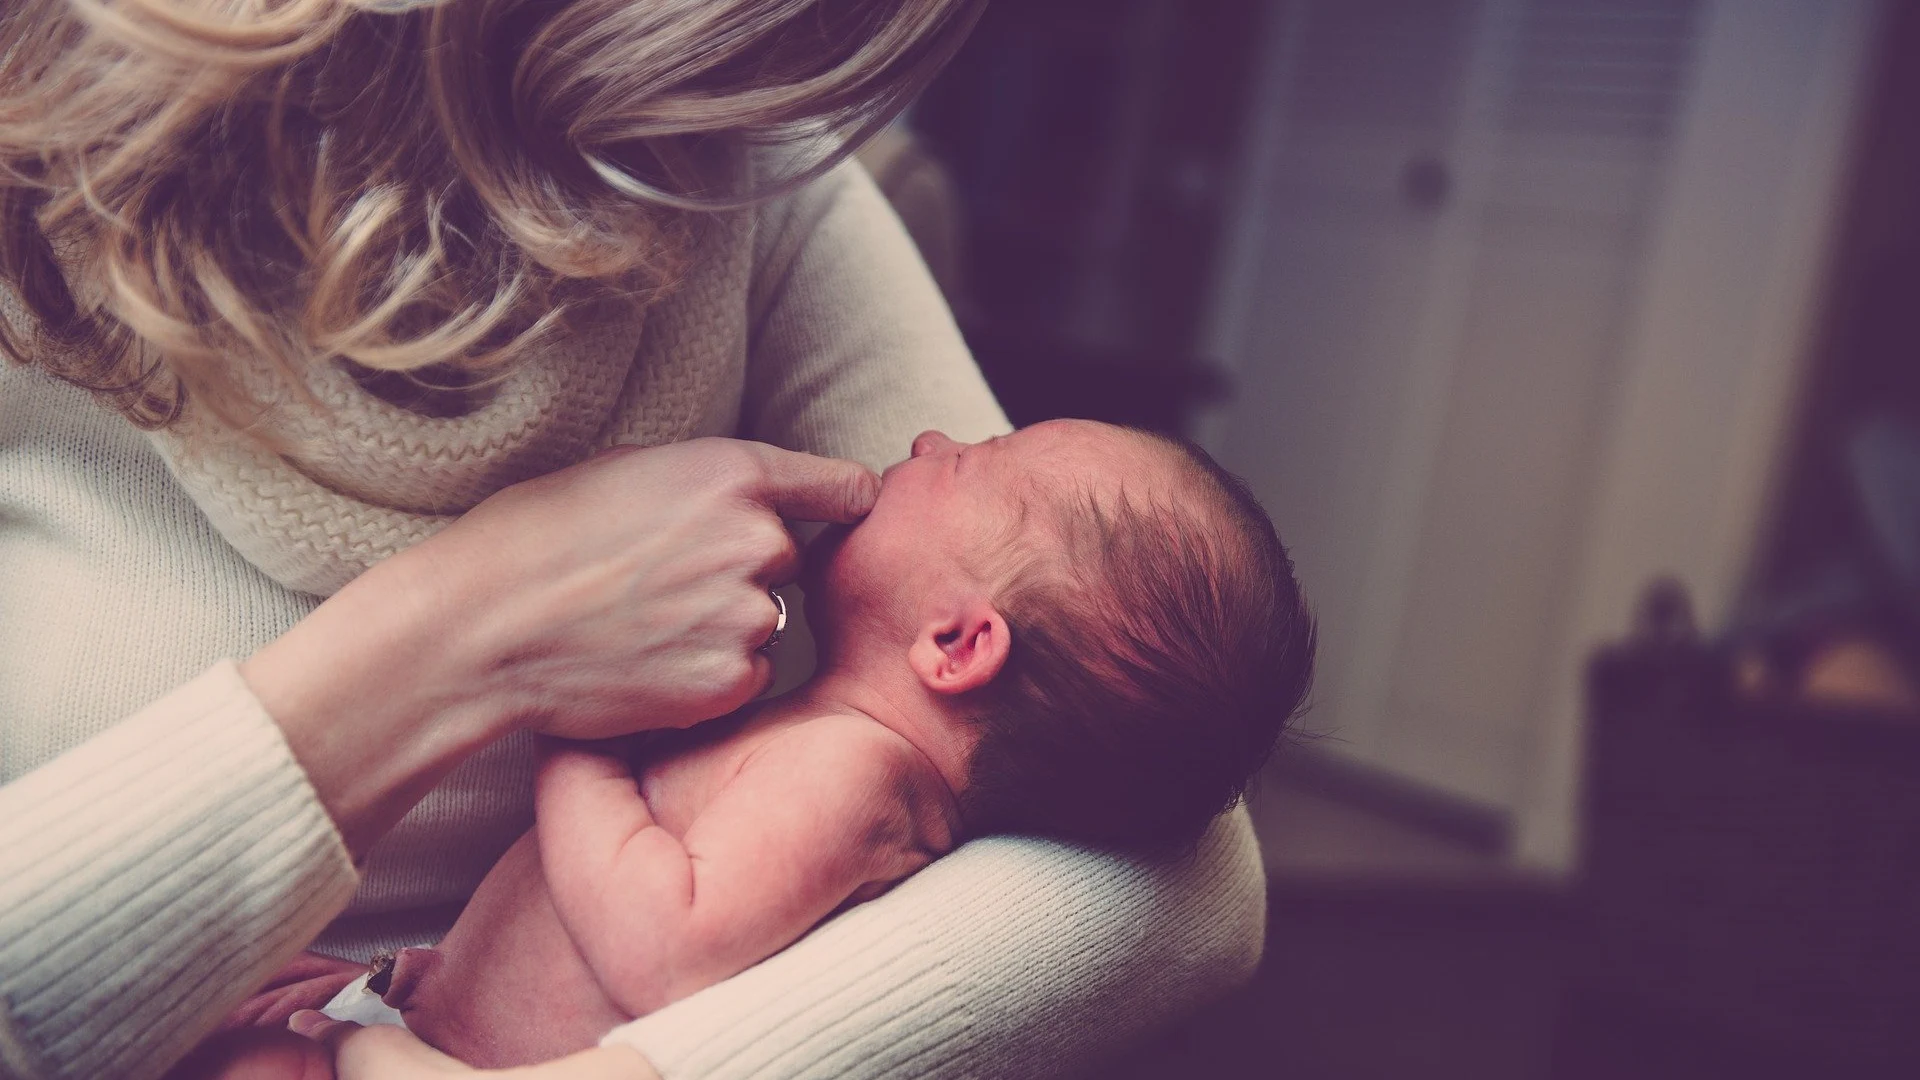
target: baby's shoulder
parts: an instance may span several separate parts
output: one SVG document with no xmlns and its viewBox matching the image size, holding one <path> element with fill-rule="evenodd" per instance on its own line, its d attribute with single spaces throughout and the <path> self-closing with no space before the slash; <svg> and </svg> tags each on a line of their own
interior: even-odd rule
<svg viewBox="0 0 1920 1080">
<path fill-rule="evenodd" d="M 934 767 L 908 740 L 879 722 L 866 717 L 834 714 L 796 724 L 765 748 L 778 759 L 769 762 L 789 776 L 806 776 L 808 783 L 833 789 L 845 811 L 868 822 L 866 842 L 876 846 L 908 848 L 937 854 L 951 847 L 958 828 L 957 809 Z"/>
</svg>

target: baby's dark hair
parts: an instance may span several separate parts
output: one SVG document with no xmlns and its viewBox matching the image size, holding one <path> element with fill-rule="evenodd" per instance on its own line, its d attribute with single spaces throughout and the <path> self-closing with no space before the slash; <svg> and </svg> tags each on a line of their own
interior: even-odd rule
<svg viewBox="0 0 1920 1080">
<path fill-rule="evenodd" d="M 1040 835 L 1134 853 L 1164 855 L 1190 849 L 1212 820 L 1236 801 L 1302 707 L 1310 685 L 1315 649 L 1315 628 L 1286 551 L 1272 523 L 1246 485 L 1191 443 L 1134 432 L 1170 455 L 1178 483 L 1169 498 L 1048 497 L 1065 544 L 1059 556 L 1034 558 L 998 599 L 1010 629 L 1011 651 L 975 718 L 980 733 L 960 807 L 968 832 Z"/>
</svg>

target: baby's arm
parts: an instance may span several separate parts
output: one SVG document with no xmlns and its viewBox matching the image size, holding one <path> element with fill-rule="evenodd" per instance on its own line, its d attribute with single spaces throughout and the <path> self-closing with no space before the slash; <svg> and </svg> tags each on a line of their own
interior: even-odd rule
<svg viewBox="0 0 1920 1080">
<path fill-rule="evenodd" d="M 571 747 L 550 752 L 540 771 L 536 804 L 542 871 L 563 925 L 608 995 L 631 1016 L 643 1015 L 743 970 L 790 944 L 864 886 L 894 881 L 928 863 L 933 855 L 916 840 L 908 749 L 896 736 L 867 722 L 832 718 L 801 724 L 760 748 L 708 803 L 680 838 L 655 822 L 624 760 Z"/>
</svg>

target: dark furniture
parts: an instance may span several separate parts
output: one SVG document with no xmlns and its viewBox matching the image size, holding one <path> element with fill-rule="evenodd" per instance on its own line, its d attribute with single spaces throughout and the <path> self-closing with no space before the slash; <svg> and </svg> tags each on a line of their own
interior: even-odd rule
<svg viewBox="0 0 1920 1080">
<path fill-rule="evenodd" d="M 1840 711 L 1781 701 L 1748 700 L 1736 692 L 1725 652 L 1656 617 L 1638 639 L 1599 655 L 1591 669 L 1584 878 L 1579 893 L 1583 945 L 1571 966 L 1560 1057 L 1562 1076 L 1920 1076 L 1920 718 Z"/>
</svg>

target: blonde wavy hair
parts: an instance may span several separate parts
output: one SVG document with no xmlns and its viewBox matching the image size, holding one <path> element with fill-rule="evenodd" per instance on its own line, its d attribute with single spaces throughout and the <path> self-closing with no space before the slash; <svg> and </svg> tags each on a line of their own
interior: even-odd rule
<svg viewBox="0 0 1920 1080">
<path fill-rule="evenodd" d="M 0 321 L 0 351 L 94 392 L 135 423 L 152 429 L 176 423 L 189 396 L 235 423 L 261 415 L 239 368 L 263 362 L 296 374 L 307 364 L 342 361 L 419 380 L 502 371 L 561 327 L 570 306 L 612 293 L 647 302 L 672 286 L 703 211 L 738 206 L 814 179 L 897 113 L 959 46 L 985 0 L 7 0 L 0 16 L 0 288 L 12 285 L 27 318 Z M 791 143 L 787 174 L 741 186 L 743 149 Z"/>
</svg>

